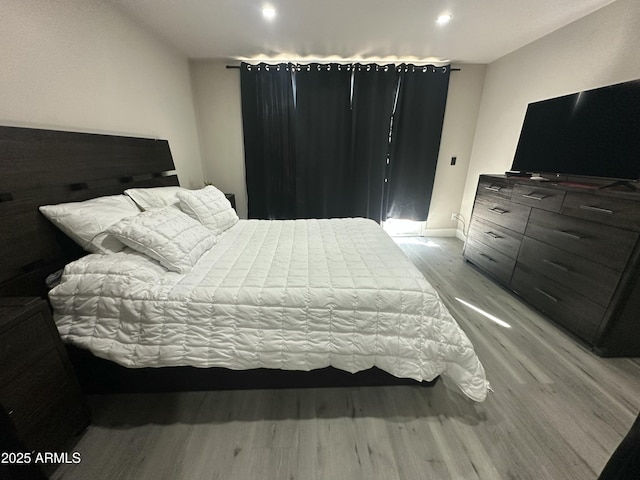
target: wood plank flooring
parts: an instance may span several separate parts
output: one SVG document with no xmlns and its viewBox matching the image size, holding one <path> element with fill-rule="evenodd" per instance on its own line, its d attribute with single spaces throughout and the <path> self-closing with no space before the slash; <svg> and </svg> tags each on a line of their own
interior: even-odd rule
<svg viewBox="0 0 640 480">
<path fill-rule="evenodd" d="M 83 458 L 79 465 L 61 465 L 52 479 L 173 479 L 276 479 L 387 480 L 438 479 L 595 479 L 640 410 L 640 359 L 602 359 L 592 354 L 578 342 L 462 260 L 462 242 L 452 238 L 404 238 L 397 242 L 435 287 L 476 348 L 494 390 L 485 402 L 477 405 L 440 380 L 434 388 L 408 387 L 384 387 L 201 392 L 171 394 L 94 396 L 90 398 L 94 421 L 75 448 Z M 493 323 L 479 309 L 509 324 L 510 328 Z"/>
</svg>

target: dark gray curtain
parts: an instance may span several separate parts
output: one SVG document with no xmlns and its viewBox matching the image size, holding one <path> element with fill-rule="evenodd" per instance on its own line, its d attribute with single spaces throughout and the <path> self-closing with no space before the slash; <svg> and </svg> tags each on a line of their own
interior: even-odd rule
<svg viewBox="0 0 640 480">
<path fill-rule="evenodd" d="M 296 179 L 296 210 L 297 218 L 326 218 L 351 216 L 353 201 L 352 180 L 352 169 L 350 165 L 351 143 L 351 110 L 350 106 L 351 86 L 351 67 L 332 64 L 327 65 L 311 64 L 295 70 L 295 85 Z"/>
<path fill-rule="evenodd" d="M 294 101 L 291 71 L 293 67 L 287 64 L 271 65 L 262 64 L 254 66 L 243 63 L 240 72 L 245 156 L 246 182 L 248 194 L 248 218 L 265 219 L 285 219 L 296 218 L 296 166 L 294 120 Z"/>
<path fill-rule="evenodd" d="M 277 219 L 361 216 L 384 222 L 386 217 L 425 220 L 428 212 L 439 147 L 449 76 L 449 67 L 378 66 L 374 65 L 266 65 L 250 66 L 243 63 L 241 67 L 241 84 L 247 188 L 250 218 Z"/>
<path fill-rule="evenodd" d="M 427 219 L 430 204 L 441 137 L 451 67 L 415 67 L 411 65 L 401 65 L 400 78 L 397 104 L 393 119 L 390 160 L 387 176 L 386 203 L 386 217 L 419 221 L 423 221 Z"/>
<path fill-rule="evenodd" d="M 384 219 L 384 183 L 389 153 L 389 139 L 391 120 L 397 88 L 398 74 L 394 65 L 355 65 L 353 76 L 352 120 L 352 149 L 351 158 L 353 198 L 352 215 L 373 219 L 379 223 Z"/>
</svg>

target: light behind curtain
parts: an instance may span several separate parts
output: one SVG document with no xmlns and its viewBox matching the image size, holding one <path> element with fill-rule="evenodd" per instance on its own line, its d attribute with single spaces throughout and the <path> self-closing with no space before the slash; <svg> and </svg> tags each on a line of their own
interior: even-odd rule
<svg viewBox="0 0 640 480">
<path fill-rule="evenodd" d="M 273 65 L 250 65 L 242 63 L 240 71 L 245 158 L 246 181 L 248 194 L 248 218 L 265 219 L 287 219 L 296 218 L 296 165 L 294 119 L 294 101 L 291 71 L 293 67 L 287 64 Z"/>
<path fill-rule="evenodd" d="M 390 161 L 387 175 L 386 208 L 386 217 L 419 221 L 427 221 L 433 186 L 442 130 L 451 67 L 415 67 L 411 65 L 401 65 L 401 69 L 397 104 L 393 119 Z"/>
<path fill-rule="evenodd" d="M 351 160 L 353 197 L 352 216 L 360 216 L 372 219 L 379 223 L 384 219 L 384 183 L 389 145 L 390 122 L 395 100 L 398 78 L 395 66 L 362 65 L 356 64 L 353 76 L 352 121 L 352 147 Z"/>
<path fill-rule="evenodd" d="M 353 196 L 353 168 L 351 164 L 351 110 L 350 106 L 351 86 L 351 68 L 335 64 L 324 65 L 310 64 L 295 71 L 295 92 L 296 104 L 295 108 L 296 172 L 296 218 L 327 218 L 352 216 Z"/>
</svg>

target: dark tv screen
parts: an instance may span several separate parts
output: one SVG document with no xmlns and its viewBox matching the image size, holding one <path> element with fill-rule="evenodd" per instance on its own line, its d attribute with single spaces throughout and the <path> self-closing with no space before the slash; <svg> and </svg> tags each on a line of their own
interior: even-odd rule
<svg viewBox="0 0 640 480">
<path fill-rule="evenodd" d="M 511 170 L 535 173 L 548 173 L 572 176 L 586 176 L 637 181 L 640 177 L 640 80 L 628 82 L 581 92 L 547 100 L 531 103 L 528 106 Z"/>
</svg>

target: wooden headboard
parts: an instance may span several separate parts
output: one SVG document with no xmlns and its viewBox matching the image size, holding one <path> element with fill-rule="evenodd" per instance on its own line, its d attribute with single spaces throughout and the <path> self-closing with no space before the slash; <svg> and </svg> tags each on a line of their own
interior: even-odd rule
<svg viewBox="0 0 640 480">
<path fill-rule="evenodd" d="M 48 221 L 37 209 L 41 205 L 79 201 L 106 195 L 121 194 L 126 188 L 177 185 L 179 181 L 173 171 L 175 168 L 167 140 L 0 126 L 0 296 L 46 296 L 45 276 L 86 253 Z"/>
</svg>

